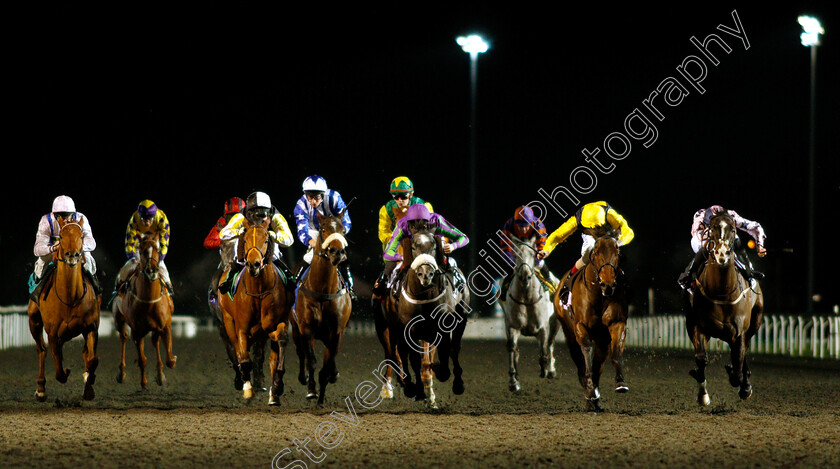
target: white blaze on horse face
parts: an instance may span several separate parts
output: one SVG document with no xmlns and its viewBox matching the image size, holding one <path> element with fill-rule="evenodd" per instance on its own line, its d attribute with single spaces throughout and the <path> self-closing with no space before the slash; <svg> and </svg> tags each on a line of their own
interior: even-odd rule
<svg viewBox="0 0 840 469">
<path fill-rule="evenodd" d="M 415 272 L 420 280 L 421 285 L 426 286 L 430 285 L 433 278 L 438 269 L 438 266 L 434 257 L 428 254 L 420 254 L 412 262 L 411 267 Z"/>
</svg>

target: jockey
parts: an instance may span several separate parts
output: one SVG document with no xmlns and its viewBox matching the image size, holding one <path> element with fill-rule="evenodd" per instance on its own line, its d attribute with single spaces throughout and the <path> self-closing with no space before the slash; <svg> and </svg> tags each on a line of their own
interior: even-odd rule
<svg viewBox="0 0 840 469">
<path fill-rule="evenodd" d="M 503 252 L 507 255 L 511 265 L 515 265 L 515 249 L 511 242 L 511 237 L 527 240 L 532 237 L 536 237 L 535 247 L 536 251 L 535 264 L 545 280 L 550 281 L 550 272 L 544 259 L 548 254 L 544 249 L 547 237 L 546 229 L 542 221 L 534 215 L 533 210 L 527 206 L 520 206 L 515 211 L 514 216 L 506 221 L 502 229 L 503 236 L 500 241 Z M 512 273 L 512 271 L 503 280 L 500 298 L 504 301 Z"/>
<path fill-rule="evenodd" d="M 254 192 L 247 197 L 244 208 L 232 216 L 226 226 L 221 230 L 219 234 L 223 247 L 231 243 L 231 252 L 235 252 L 239 258 L 238 239 L 250 226 L 259 225 L 268 228 L 270 237 L 273 242 L 273 253 L 272 260 L 283 272 L 287 280 L 287 285 L 292 281 L 293 276 L 286 265 L 282 262 L 279 247 L 289 247 L 294 241 L 291 231 L 286 220 L 272 204 L 268 195 L 262 192 Z M 242 269 L 242 264 L 235 263 L 232 254 L 229 259 L 223 256 L 220 268 L 224 270 L 230 264 L 231 269 L 225 282 L 219 286 L 219 291 L 225 294 L 229 291 L 236 273 Z"/>
<path fill-rule="evenodd" d="M 619 247 L 630 243 L 634 237 L 634 233 L 624 218 L 605 201 L 599 201 L 584 205 L 577 211 L 575 215 L 567 220 L 547 238 L 544 250 L 548 255 L 561 243 L 562 243 L 579 228 L 581 228 L 583 242 L 581 250 L 581 256 L 576 262 L 570 273 L 575 274 L 589 263 L 590 253 L 596 242 L 596 237 L 607 235 L 617 236 L 617 243 Z M 569 275 L 563 284 L 560 297 L 564 299 L 570 290 L 570 281 L 573 275 Z"/>
<path fill-rule="evenodd" d="M 215 298 L 217 285 L 225 266 L 229 264 L 233 258 L 232 242 L 224 249 L 220 249 L 222 242 L 219 234 L 222 229 L 227 225 L 231 218 L 245 208 L 245 201 L 238 197 L 233 197 L 225 201 L 223 216 L 220 217 L 211 229 L 204 241 L 204 248 L 208 250 L 214 250 L 219 249 L 222 260 L 219 264 L 211 279 L 210 295 Z"/>
<path fill-rule="evenodd" d="M 294 211 L 298 236 L 299 240 L 308 248 L 303 260 L 310 265 L 314 253 L 313 249 L 316 245 L 316 239 L 318 235 L 319 223 L 316 214 L 324 216 L 338 216 L 344 211 L 342 221 L 345 234 L 349 233 L 352 224 L 347 207 L 339 192 L 328 188 L 325 179 L 314 174 L 304 180 L 302 186 L 304 194 L 297 202 Z M 356 299 L 353 287 L 353 278 L 349 268 L 349 262 L 345 262 L 340 265 L 346 285 L 352 299 Z"/>
<path fill-rule="evenodd" d="M 136 210 L 131 216 L 127 225 L 125 237 L 125 252 L 128 259 L 118 273 L 114 294 L 123 291 L 129 278 L 135 271 L 139 261 L 137 251 L 142 236 L 158 236 L 160 258 L 159 267 L 161 276 L 170 294 L 174 293 L 168 270 L 163 260 L 168 252 L 170 240 L 170 224 L 163 210 L 159 209 L 153 201 L 147 199 L 140 202 Z"/>
<path fill-rule="evenodd" d="M 43 280 L 55 270 L 55 264 L 52 260 L 53 254 L 58 248 L 59 242 L 59 221 L 66 222 L 75 222 L 82 226 L 83 245 L 82 249 L 84 254 L 83 271 L 87 273 L 97 295 L 101 294 L 101 287 L 96 275 L 96 264 L 91 253 L 96 247 L 89 221 L 84 214 L 76 211 L 74 202 L 69 196 L 61 195 L 54 199 L 51 212 L 43 215 L 39 223 L 33 252 L 37 258 L 34 265 L 34 271 L 30 278 L 31 297 L 37 304 L 44 284 Z"/>
<path fill-rule="evenodd" d="M 425 204 L 429 211 L 433 213 L 433 208 L 431 204 L 418 197 L 414 197 L 414 187 L 412 181 L 408 178 L 404 176 L 399 176 L 392 181 L 390 185 L 390 194 L 393 200 L 390 200 L 380 208 L 379 215 L 378 235 L 383 247 L 383 251 L 385 250 L 398 221 L 404 217 L 409 207 L 415 204 Z"/>
<path fill-rule="evenodd" d="M 385 282 L 389 277 L 403 257 L 398 251 L 402 239 L 412 236 L 416 232 L 426 229 L 435 235 L 447 238 L 453 242 L 443 241 L 442 246 L 445 254 L 449 254 L 456 249 L 466 246 L 469 242 L 469 238 L 440 215 L 431 213 L 425 204 L 416 204 L 410 206 L 405 216 L 399 220 L 383 255 L 385 266 L 384 272 L 380 277 L 379 286 L 377 294 L 381 297 L 386 289 Z M 446 265 L 442 267 L 453 274 L 455 286 L 466 283 L 458 272 L 456 261 L 446 255 Z M 407 269 L 403 264 L 400 275 Z"/>
<path fill-rule="evenodd" d="M 727 212 L 735 223 L 737 229 L 748 233 L 755 241 L 759 257 L 763 257 L 767 254 L 764 246 L 766 237 L 762 226 L 757 222 L 746 219 L 737 214 L 734 210 L 727 210 L 718 204 L 710 207 L 701 209 L 694 213 L 691 231 L 691 246 L 695 256 L 680 276 L 678 282 L 682 288 L 687 289 L 691 286 L 702 268 L 707 253 L 704 246 L 706 241 L 704 237 L 712 217 L 717 214 Z M 751 261 L 744 251 L 739 238 L 736 236 L 735 253 L 736 265 L 743 275 L 748 279 L 754 278 L 759 280 L 764 278 L 764 274 L 754 270 Z"/>
</svg>

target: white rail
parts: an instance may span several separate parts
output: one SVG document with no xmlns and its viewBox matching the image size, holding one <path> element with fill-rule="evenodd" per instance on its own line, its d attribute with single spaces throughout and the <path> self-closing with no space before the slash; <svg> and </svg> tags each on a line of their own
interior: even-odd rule
<svg viewBox="0 0 840 469">
<path fill-rule="evenodd" d="M 0 350 L 14 347 L 35 345 L 35 343 L 30 333 L 26 306 L 0 306 Z M 172 331 L 173 337 L 188 338 L 194 337 L 202 326 L 198 318 L 192 316 L 174 315 L 172 319 Z M 100 311 L 99 338 L 116 335 L 112 313 L 108 311 Z M 79 336 L 72 340 L 80 340 L 82 336 Z"/>
</svg>

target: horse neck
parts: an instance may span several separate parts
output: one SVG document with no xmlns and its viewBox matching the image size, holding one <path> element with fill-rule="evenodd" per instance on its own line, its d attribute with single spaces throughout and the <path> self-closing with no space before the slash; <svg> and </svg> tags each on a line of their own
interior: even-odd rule
<svg viewBox="0 0 840 469">
<path fill-rule="evenodd" d="M 322 257 L 316 253 L 313 256 L 307 277 L 310 286 L 317 285 L 324 285 L 328 287 L 335 284 L 337 289 L 338 279 L 338 271 L 336 267 L 332 265 L 329 259 Z M 328 290 L 332 290 L 331 288 L 327 288 Z"/>
<path fill-rule="evenodd" d="M 83 264 L 79 261 L 75 266 L 71 266 L 64 262 L 57 262 L 56 272 L 55 276 L 54 287 L 59 296 L 65 301 L 75 300 L 82 297 L 84 293 L 84 279 L 82 273 Z"/>
<path fill-rule="evenodd" d="M 249 291 L 264 291 L 272 288 L 276 282 L 277 275 L 273 263 L 270 262 L 266 264 L 256 277 L 250 275 L 247 271 L 247 266 L 245 272 L 243 272 L 244 281 Z"/>
<path fill-rule="evenodd" d="M 162 284 L 163 282 L 159 273 L 158 280 L 154 281 L 149 280 L 147 276 L 141 271 L 137 273 L 135 284 L 136 294 L 143 299 L 151 299 L 160 297 L 162 293 Z"/>
<path fill-rule="evenodd" d="M 708 263 L 702 274 L 701 279 L 705 289 L 710 292 L 727 293 L 733 290 L 737 287 L 738 275 L 735 266 L 734 260 L 730 259 L 728 263 L 721 265 L 714 263 Z"/>
<path fill-rule="evenodd" d="M 526 264 L 524 263 L 526 262 L 518 261 L 515 267 L 514 276 L 510 288 L 512 293 L 517 296 L 516 300 L 528 300 L 536 298 L 540 296 L 541 285 L 533 270 L 531 272 L 530 281 L 526 289 L 520 282 L 518 273 L 523 269 L 528 268 L 529 267 L 519 267 Z"/>
</svg>

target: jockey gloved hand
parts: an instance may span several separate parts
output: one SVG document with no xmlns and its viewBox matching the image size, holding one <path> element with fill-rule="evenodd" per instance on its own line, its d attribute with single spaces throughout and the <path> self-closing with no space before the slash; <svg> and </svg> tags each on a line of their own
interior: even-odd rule
<svg viewBox="0 0 840 469">
<path fill-rule="evenodd" d="M 444 253 L 449 254 L 456 249 L 451 243 L 443 242 L 442 245 L 444 252 Z"/>
<path fill-rule="evenodd" d="M 765 247 L 760 245 L 758 245 L 757 248 L 757 253 L 759 257 L 765 257 L 767 252 Z"/>
<path fill-rule="evenodd" d="M 545 250 L 541 250 L 537 252 L 537 259 L 541 259 L 540 260 L 544 259 L 548 256 L 548 252 L 544 251 Z"/>
</svg>

